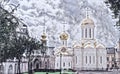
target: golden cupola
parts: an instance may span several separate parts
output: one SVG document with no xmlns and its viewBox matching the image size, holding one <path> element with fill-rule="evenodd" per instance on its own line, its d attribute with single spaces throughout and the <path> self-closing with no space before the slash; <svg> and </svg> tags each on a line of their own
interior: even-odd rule
<svg viewBox="0 0 120 74">
<path fill-rule="evenodd" d="M 94 21 L 90 18 L 88 12 L 88 7 L 86 10 L 86 18 L 84 20 L 83 18 L 82 25 L 94 25 Z"/>
<path fill-rule="evenodd" d="M 41 36 L 41 41 L 46 41 L 46 37 L 47 37 L 45 33 L 44 32 Z"/>
<path fill-rule="evenodd" d="M 68 39 L 68 35 L 65 31 L 60 35 L 60 39 L 63 40 L 67 40 Z"/>
<path fill-rule="evenodd" d="M 65 23 L 63 26 L 63 31 L 60 35 L 60 39 L 64 41 L 68 40 L 69 35 L 65 32 Z"/>
<path fill-rule="evenodd" d="M 94 21 L 90 18 L 88 17 L 84 19 L 83 18 L 82 25 L 94 25 Z"/>
<path fill-rule="evenodd" d="M 41 40 L 42 42 L 46 42 L 47 35 L 45 33 L 45 25 L 44 23 L 43 30 L 43 34 L 41 36 Z"/>
</svg>

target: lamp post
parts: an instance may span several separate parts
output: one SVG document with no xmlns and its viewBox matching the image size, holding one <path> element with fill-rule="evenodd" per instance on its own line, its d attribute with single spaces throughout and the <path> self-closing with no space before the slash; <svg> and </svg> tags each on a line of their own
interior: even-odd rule
<svg viewBox="0 0 120 74">
<path fill-rule="evenodd" d="M 114 50 L 114 70 L 116 67 L 116 58 L 115 54 L 117 53 L 115 53 L 116 51 L 115 47 Z"/>
<path fill-rule="evenodd" d="M 62 68 L 62 53 L 60 53 L 60 74 L 61 74 Z"/>
</svg>

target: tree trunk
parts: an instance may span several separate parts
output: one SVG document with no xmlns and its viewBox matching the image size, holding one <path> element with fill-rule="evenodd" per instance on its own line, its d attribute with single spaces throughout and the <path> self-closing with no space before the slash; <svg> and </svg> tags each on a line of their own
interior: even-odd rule
<svg viewBox="0 0 120 74">
<path fill-rule="evenodd" d="M 28 74 L 32 74 L 32 69 L 30 68 L 32 68 L 30 63 L 30 59 L 31 51 L 28 56 Z"/>
<path fill-rule="evenodd" d="M 30 63 L 29 61 L 31 60 L 29 59 L 28 59 L 28 74 L 30 74 L 30 65 L 29 67 Z"/>
<path fill-rule="evenodd" d="M 20 61 L 22 60 L 18 59 L 18 74 L 21 74 L 20 65 L 21 62 Z"/>
<path fill-rule="evenodd" d="M 32 74 L 31 69 L 32 71 L 30 64 L 30 55 L 28 58 L 28 74 Z"/>
</svg>

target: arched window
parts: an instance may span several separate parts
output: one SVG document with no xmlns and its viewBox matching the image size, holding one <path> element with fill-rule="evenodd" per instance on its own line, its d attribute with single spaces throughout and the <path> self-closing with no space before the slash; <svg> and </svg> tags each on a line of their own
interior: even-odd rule
<svg viewBox="0 0 120 74">
<path fill-rule="evenodd" d="M 46 61 L 45 63 L 45 69 L 49 68 L 48 67 L 48 65 Z"/>
<path fill-rule="evenodd" d="M 89 56 L 89 61 L 91 65 L 91 56 Z"/>
<path fill-rule="evenodd" d="M 11 64 L 8 69 L 8 74 L 13 74 L 13 66 Z"/>
<path fill-rule="evenodd" d="M 102 55 L 100 58 L 100 62 L 102 65 Z"/>
<path fill-rule="evenodd" d="M 40 63 L 38 59 L 35 59 L 34 63 L 35 69 L 39 69 L 40 65 Z"/>
<path fill-rule="evenodd" d="M 93 56 L 93 62 L 95 65 L 95 56 Z"/>
<path fill-rule="evenodd" d="M 76 65 L 77 63 L 77 55 L 76 57 Z"/>
<path fill-rule="evenodd" d="M 17 64 L 15 64 L 15 73 L 17 73 Z"/>
<path fill-rule="evenodd" d="M 86 65 L 87 63 L 87 55 L 86 57 Z"/>
<path fill-rule="evenodd" d="M 87 27 L 85 30 L 85 38 L 87 38 Z"/>
<path fill-rule="evenodd" d="M 42 66 L 42 61 L 40 61 L 40 69 Z"/>
<path fill-rule="evenodd" d="M 84 30 L 82 28 L 82 39 L 84 35 Z"/>
<path fill-rule="evenodd" d="M 57 68 L 59 66 L 58 62 L 57 64 Z"/>
<path fill-rule="evenodd" d="M 91 29 L 89 29 L 89 36 L 91 39 Z"/>
<path fill-rule="evenodd" d="M 65 67 L 65 62 L 63 62 L 63 67 Z"/>
<path fill-rule="evenodd" d="M 69 63 L 69 68 L 70 66 L 70 61 Z"/>
</svg>

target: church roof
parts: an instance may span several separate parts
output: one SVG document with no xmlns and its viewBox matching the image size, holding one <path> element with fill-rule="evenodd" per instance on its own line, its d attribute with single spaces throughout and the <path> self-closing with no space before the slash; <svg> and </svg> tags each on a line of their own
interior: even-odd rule
<svg viewBox="0 0 120 74">
<path fill-rule="evenodd" d="M 80 47 L 87 48 L 101 48 L 99 49 L 103 48 L 102 49 L 104 48 L 105 50 L 105 46 L 101 43 L 95 40 L 85 40 L 81 41 L 81 43 L 74 43 L 73 47 L 76 48 L 82 48 Z"/>
<path fill-rule="evenodd" d="M 53 51 L 55 51 L 54 55 L 60 55 L 61 54 L 65 56 L 70 55 L 72 55 L 73 52 L 71 51 L 73 50 L 65 46 L 61 46 L 57 48 Z"/>
<path fill-rule="evenodd" d="M 64 32 L 60 35 L 60 39 L 63 40 L 67 40 L 68 38 L 68 34 L 65 32 Z"/>
<path fill-rule="evenodd" d="M 90 18 L 88 17 L 84 19 L 83 18 L 82 25 L 94 25 L 94 21 Z"/>
<path fill-rule="evenodd" d="M 114 54 L 115 52 L 115 48 L 113 47 L 109 48 L 105 48 L 107 49 L 107 54 Z"/>
</svg>

